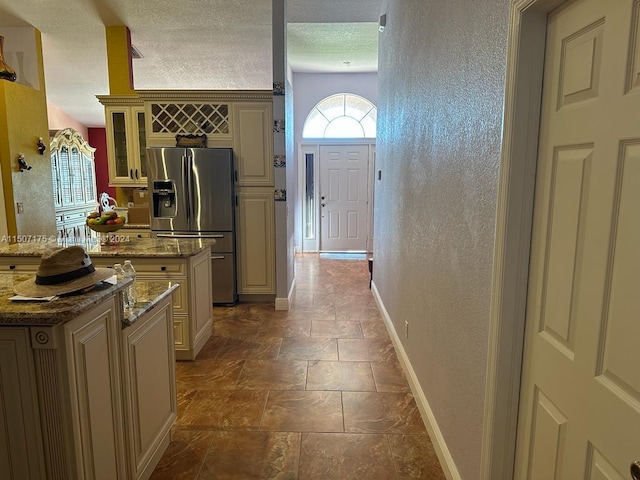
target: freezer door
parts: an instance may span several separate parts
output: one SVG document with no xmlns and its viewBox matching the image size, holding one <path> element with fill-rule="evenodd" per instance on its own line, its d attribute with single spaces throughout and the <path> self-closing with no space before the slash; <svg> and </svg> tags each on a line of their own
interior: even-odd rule
<svg viewBox="0 0 640 480">
<path fill-rule="evenodd" d="M 212 253 L 211 258 L 212 283 L 213 303 L 221 305 L 231 305 L 237 302 L 236 278 L 235 257 L 233 253 Z"/>
<path fill-rule="evenodd" d="M 187 160 L 184 148 L 147 148 L 148 168 L 148 184 L 150 200 L 150 230 L 157 231 L 187 230 L 189 226 L 189 208 L 187 167 Z"/>
<path fill-rule="evenodd" d="M 224 148 L 187 149 L 188 154 L 191 158 L 191 223 L 189 229 L 193 231 L 203 232 L 226 231 L 234 231 L 234 174 L 232 150 Z"/>
</svg>

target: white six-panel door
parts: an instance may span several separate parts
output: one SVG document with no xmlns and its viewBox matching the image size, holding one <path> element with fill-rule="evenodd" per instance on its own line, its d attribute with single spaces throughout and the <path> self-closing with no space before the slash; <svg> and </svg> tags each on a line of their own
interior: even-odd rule
<svg viewBox="0 0 640 480">
<path fill-rule="evenodd" d="M 320 251 L 367 251 L 368 205 L 368 159 L 369 149 L 368 145 L 333 145 L 331 146 L 320 146 L 320 221 L 321 236 Z"/>
<path fill-rule="evenodd" d="M 548 24 L 527 313 L 515 475 L 516 479 L 630 479 L 630 464 L 640 456 L 640 259 L 640 0 L 577 0 L 565 3 L 548 16 Z"/>
</svg>

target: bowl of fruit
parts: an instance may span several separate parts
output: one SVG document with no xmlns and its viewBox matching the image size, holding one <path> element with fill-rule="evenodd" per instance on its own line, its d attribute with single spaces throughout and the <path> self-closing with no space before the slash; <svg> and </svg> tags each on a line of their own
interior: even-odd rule
<svg viewBox="0 0 640 480">
<path fill-rule="evenodd" d="M 102 215 L 98 212 L 91 212 L 87 218 L 86 221 L 87 226 L 92 230 L 101 233 L 111 233 L 117 231 L 122 228 L 125 223 L 125 217 L 116 215 L 118 214 L 114 211 L 103 211 Z"/>
</svg>

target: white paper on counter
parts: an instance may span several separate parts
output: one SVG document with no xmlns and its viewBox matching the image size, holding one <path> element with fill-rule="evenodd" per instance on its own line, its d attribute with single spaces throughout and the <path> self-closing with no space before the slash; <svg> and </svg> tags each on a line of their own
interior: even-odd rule
<svg viewBox="0 0 640 480">
<path fill-rule="evenodd" d="M 54 300 L 58 298 L 60 298 L 56 295 L 47 297 L 29 297 L 17 295 L 14 296 L 9 298 L 9 300 L 16 301 L 41 301 L 46 302 Z"/>
</svg>

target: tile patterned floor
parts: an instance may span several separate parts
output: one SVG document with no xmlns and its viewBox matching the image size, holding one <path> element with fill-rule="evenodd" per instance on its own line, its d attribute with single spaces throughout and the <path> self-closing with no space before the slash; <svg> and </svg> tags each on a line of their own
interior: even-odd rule
<svg viewBox="0 0 640 480">
<path fill-rule="evenodd" d="M 265 479 L 298 480 L 403 480 L 416 479 L 439 480 L 445 479 L 380 314 L 370 291 L 367 261 L 362 257 L 305 254 L 296 257 L 296 294 L 291 310 L 282 312 L 266 304 L 242 304 L 228 308 L 214 308 L 214 334 L 196 360 L 177 364 L 179 416 L 173 431 L 173 440 L 152 476 L 151 480 Z"/>
</svg>

